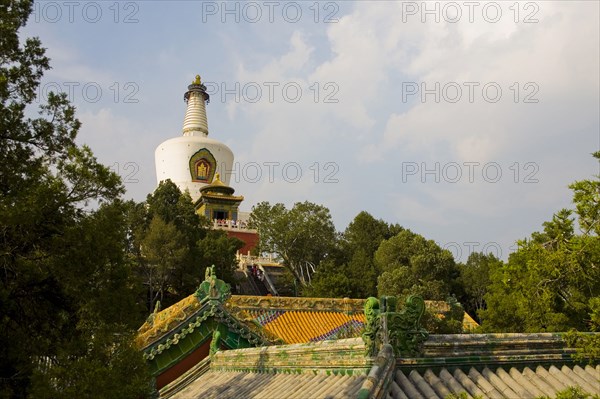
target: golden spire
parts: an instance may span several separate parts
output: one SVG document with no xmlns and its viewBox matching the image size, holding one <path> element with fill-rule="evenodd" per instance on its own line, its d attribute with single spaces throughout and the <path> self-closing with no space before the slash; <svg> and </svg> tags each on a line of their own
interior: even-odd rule
<svg viewBox="0 0 600 399">
<path fill-rule="evenodd" d="M 195 79 L 192 83 L 192 84 L 199 85 L 201 84 L 201 79 L 200 75 L 196 75 Z"/>
</svg>

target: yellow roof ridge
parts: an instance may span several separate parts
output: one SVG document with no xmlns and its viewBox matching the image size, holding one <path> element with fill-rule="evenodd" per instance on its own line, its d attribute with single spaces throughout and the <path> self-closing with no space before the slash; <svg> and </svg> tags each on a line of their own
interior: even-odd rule
<svg viewBox="0 0 600 399">
<path fill-rule="evenodd" d="M 141 348 L 145 347 L 167 333 L 189 317 L 200 307 L 200 303 L 195 295 L 193 294 L 160 311 L 156 311 L 150 315 L 144 324 L 138 329 L 138 333 L 135 342 Z"/>
<path fill-rule="evenodd" d="M 364 312 L 365 299 L 335 298 L 288 297 L 276 296 L 252 296 L 232 295 L 227 302 L 230 306 L 234 306 L 247 309 L 267 309 L 317 311 L 327 311 L 357 313 Z"/>
</svg>

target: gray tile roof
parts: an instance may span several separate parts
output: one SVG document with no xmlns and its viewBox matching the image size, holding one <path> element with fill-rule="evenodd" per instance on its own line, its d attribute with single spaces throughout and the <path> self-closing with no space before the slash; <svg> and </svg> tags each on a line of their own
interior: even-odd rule
<svg viewBox="0 0 600 399">
<path fill-rule="evenodd" d="M 577 365 L 565 349 L 559 334 L 473 334 L 475 335 L 434 336 L 426 343 L 423 358 L 395 358 L 390 346 L 385 344 L 375 358 L 366 358 L 364 344 L 360 338 L 326 341 L 313 343 L 250 348 L 217 352 L 210 360 L 210 368 L 204 366 L 190 372 L 161 392 L 162 397 L 177 399 L 222 398 L 295 398 L 299 399 L 330 398 L 444 399 L 451 394 L 465 394 L 469 397 L 523 399 L 545 397 L 555 398 L 557 393 L 571 387 L 579 387 L 589 394 L 600 395 L 600 365 L 591 366 Z"/>
<path fill-rule="evenodd" d="M 416 399 L 425 398 L 429 399 L 444 398 L 451 394 L 458 394 L 465 392 L 471 396 L 480 396 L 484 398 L 497 399 L 505 398 L 514 399 L 531 399 L 543 396 L 555 397 L 557 392 L 570 387 L 579 386 L 586 392 L 590 394 L 600 394 L 600 367 L 582 366 L 576 365 L 572 367 L 564 366 L 560 367 L 552 366 L 545 368 L 539 365 L 535 370 L 527 367 L 521 370 L 514 368 L 485 368 L 479 371 L 472 367 L 467 372 L 457 369 L 452 372 L 445 368 L 437 372 L 428 369 L 423 372 L 403 370 L 396 370 L 394 378 L 391 384 L 391 396 L 395 399 L 405 398 Z"/>
<path fill-rule="evenodd" d="M 396 370 L 394 378 L 389 387 L 389 397 L 396 399 L 442 399 L 451 394 L 467 393 L 468 397 L 478 396 L 493 399 L 531 399 L 543 396 L 555 397 L 556 393 L 568 387 L 579 386 L 589 394 L 600 394 L 600 366 L 593 368 L 589 366 L 558 367 L 552 366 L 548 368 L 539 366 L 534 370 L 527 367 L 522 370 L 498 368 L 493 370 L 486 368 L 480 371 L 472 368 L 466 372 L 456 369 L 452 372 L 443 367 L 438 373 L 428 368 L 425 372 Z M 316 374 L 278 374 L 246 372 L 209 371 L 200 377 L 192 384 L 174 396 L 173 399 L 228 398 L 246 398 L 279 399 L 283 398 L 314 399 L 352 398 L 357 396 L 359 390 L 366 377 L 365 375 L 328 375 L 324 373 Z"/>
<path fill-rule="evenodd" d="M 350 376 L 319 374 L 277 374 L 209 371 L 185 389 L 175 395 L 172 399 L 237 398 L 275 399 L 286 398 L 305 398 L 316 399 L 320 398 L 327 399 L 355 397 L 366 375 Z"/>
</svg>

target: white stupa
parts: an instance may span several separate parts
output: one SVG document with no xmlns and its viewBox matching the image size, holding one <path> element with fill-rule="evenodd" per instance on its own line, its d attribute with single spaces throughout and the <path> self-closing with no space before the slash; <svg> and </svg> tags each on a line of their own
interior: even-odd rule
<svg viewBox="0 0 600 399">
<path fill-rule="evenodd" d="M 184 96 L 187 107 L 183 125 L 182 136 L 170 139 L 160 144 L 155 151 L 155 161 L 157 177 L 157 183 L 170 178 L 182 191 L 188 190 L 195 203 L 201 196 L 200 189 L 213 182 L 216 173 L 220 174 L 222 182 L 228 186 L 234 159 L 233 152 L 224 144 L 208 137 L 208 127 L 205 104 L 209 102 L 209 96 L 206 92 L 206 87 L 201 83 L 200 76 L 196 76 Z"/>
</svg>

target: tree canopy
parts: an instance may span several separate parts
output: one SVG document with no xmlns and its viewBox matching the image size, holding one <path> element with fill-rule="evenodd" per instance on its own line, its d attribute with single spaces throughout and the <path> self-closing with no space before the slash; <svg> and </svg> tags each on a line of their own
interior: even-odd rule
<svg viewBox="0 0 600 399">
<path fill-rule="evenodd" d="M 378 279 L 378 289 L 379 295 L 399 295 L 418 294 L 427 299 L 436 300 L 445 300 L 451 293 L 455 293 L 455 287 L 458 271 L 451 252 L 443 249 L 432 240 L 427 240 L 419 234 L 414 233 L 409 230 L 404 230 L 393 237 L 382 242 L 375 254 L 375 263 L 382 272 Z"/>
<path fill-rule="evenodd" d="M 459 298 L 464 305 L 466 311 L 480 323 L 479 312 L 486 308 L 485 295 L 488 291 L 490 283 L 490 273 L 495 270 L 503 266 L 503 262 L 491 253 L 486 254 L 479 252 L 472 252 L 469 256 L 465 264 L 457 264 L 460 272 L 459 283 L 460 294 L 459 292 Z"/>
<path fill-rule="evenodd" d="M 367 212 L 362 211 L 352 220 L 337 242 L 335 248 L 330 257 L 319 265 L 313 279 L 312 286 L 304 293 L 311 296 L 364 298 L 377 295 L 377 278 L 380 272 L 374 261 L 374 255 L 382 241 L 388 239 L 404 229 L 398 225 L 391 225 L 380 219 L 376 219 Z"/>
<path fill-rule="evenodd" d="M 258 248 L 258 252 L 276 254 L 282 261 L 297 282 L 304 286 L 308 285 L 312 274 L 321 261 L 325 259 L 333 251 L 337 237 L 329 210 L 323 206 L 308 202 L 297 203 L 289 210 L 282 204 L 272 205 L 268 202 L 261 202 L 253 207 L 249 222 L 249 226 L 258 230 L 260 239 Z"/>
<path fill-rule="evenodd" d="M 162 308 L 168 306 L 186 297 L 195 291 L 204 278 L 205 267 L 214 265 L 220 278 L 229 283 L 233 283 L 233 273 L 237 264 L 235 256 L 237 251 L 243 245 L 240 240 L 227 237 L 225 232 L 218 230 L 211 230 L 207 219 L 198 215 L 195 211 L 189 192 L 183 193 L 171 180 L 161 181 L 155 192 L 149 195 L 144 203 L 137 204 L 132 201 L 128 203 L 129 219 L 129 241 L 128 252 L 138 277 L 146 291 L 144 302 L 149 313 L 153 310 L 156 302 L 160 300 Z"/>
<path fill-rule="evenodd" d="M 557 212 L 551 220 L 543 224 L 543 231 L 533 233 L 530 238 L 519 241 L 517 251 L 510 255 L 507 264 L 494 268 L 490 276 L 491 282 L 485 298 L 487 309 L 480 311 L 485 331 L 523 331 L 527 332 L 550 331 L 566 331 L 572 328 L 582 331 L 594 329 L 595 305 L 600 297 L 600 241 L 598 235 L 600 200 L 600 183 L 597 179 L 578 181 L 569 186 L 574 191 L 575 216 L 572 210 L 564 209 Z M 580 228 L 580 233 L 575 232 L 575 221 L 576 217 Z M 595 152 L 593 156 L 600 160 L 600 152 Z"/>
<path fill-rule="evenodd" d="M 0 149 L 0 261 L 2 267 L 0 285 L 0 397 L 69 398 L 83 394 L 91 398 L 116 397 L 146 397 L 152 393 L 151 380 L 140 352 L 133 347 L 131 337 L 137 326 L 136 284 L 125 255 L 126 231 L 125 208 L 119 196 L 125 191 L 119 177 L 97 161 L 90 149 L 75 143 L 80 124 L 65 94 L 50 93 L 37 118 L 27 118 L 43 73 L 49 68 L 49 62 L 38 38 L 27 38 L 22 45 L 17 32 L 26 24 L 32 9 L 31 1 L 3 1 L 0 8 Z"/>
</svg>

